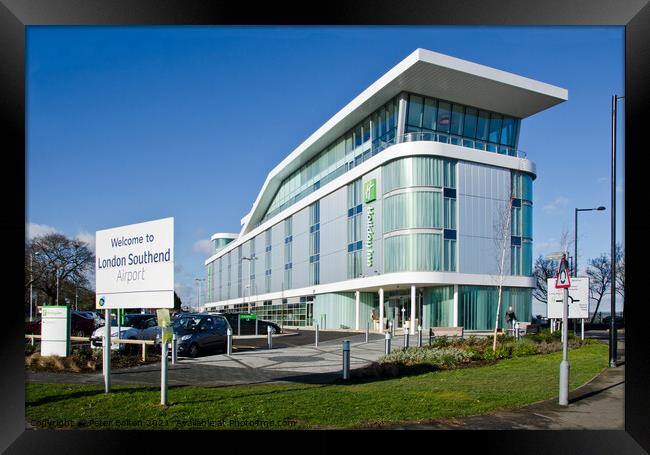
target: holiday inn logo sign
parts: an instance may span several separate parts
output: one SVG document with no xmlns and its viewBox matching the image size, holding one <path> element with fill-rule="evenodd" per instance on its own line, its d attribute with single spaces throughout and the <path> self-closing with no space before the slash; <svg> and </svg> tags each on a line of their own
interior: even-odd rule
<svg viewBox="0 0 650 455">
<path fill-rule="evenodd" d="M 372 267 L 374 263 L 374 230 L 375 211 L 373 206 L 367 208 L 367 266 Z M 364 203 L 369 203 L 376 200 L 376 179 L 372 179 L 364 183 Z"/>
</svg>

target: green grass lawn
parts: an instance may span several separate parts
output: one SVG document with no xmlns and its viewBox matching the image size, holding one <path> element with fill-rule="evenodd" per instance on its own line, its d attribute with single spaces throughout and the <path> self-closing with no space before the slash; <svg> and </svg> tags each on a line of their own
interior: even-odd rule
<svg viewBox="0 0 650 455">
<path fill-rule="evenodd" d="M 530 356 L 504 360 L 489 366 L 435 372 L 395 379 L 322 385 L 293 384 L 214 387 L 173 387 L 168 390 L 169 407 L 160 406 L 160 388 L 133 386 L 114 386 L 110 395 L 103 394 L 103 385 L 26 384 L 26 416 L 33 426 L 44 428 L 229 428 L 297 428 L 365 426 L 379 423 L 417 421 L 482 414 L 501 408 L 512 408 L 558 396 L 560 352 L 550 354 Z M 608 366 L 608 347 L 599 342 L 569 351 L 571 390 L 583 385 Z"/>
</svg>

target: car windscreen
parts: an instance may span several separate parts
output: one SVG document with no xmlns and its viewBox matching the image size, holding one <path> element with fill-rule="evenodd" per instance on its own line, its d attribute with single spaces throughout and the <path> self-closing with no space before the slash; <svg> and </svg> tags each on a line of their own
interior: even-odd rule
<svg viewBox="0 0 650 455">
<path fill-rule="evenodd" d="M 147 328 L 148 324 L 147 323 L 153 316 L 144 317 L 139 314 L 137 315 L 128 315 L 128 314 L 124 316 L 124 323 L 120 325 L 124 327 L 132 327 L 138 329 L 142 329 Z M 118 325 L 116 319 L 111 319 L 111 327 L 117 327 Z"/>
<path fill-rule="evenodd" d="M 202 319 L 201 317 L 182 317 L 175 320 L 172 325 L 173 328 L 178 328 L 190 330 L 194 330 L 198 325 Z"/>
</svg>

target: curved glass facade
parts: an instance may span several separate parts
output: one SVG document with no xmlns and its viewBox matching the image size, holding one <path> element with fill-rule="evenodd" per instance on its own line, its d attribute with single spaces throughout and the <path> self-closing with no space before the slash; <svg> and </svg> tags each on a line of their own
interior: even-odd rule
<svg viewBox="0 0 650 455">
<path fill-rule="evenodd" d="M 425 288 L 423 292 L 422 321 L 422 326 L 425 330 L 431 327 L 448 327 L 453 326 L 454 286 L 443 286 L 441 287 L 431 287 Z"/>
<path fill-rule="evenodd" d="M 520 120 L 494 112 L 487 111 L 468 106 L 413 94 L 409 94 L 405 133 L 422 133 L 437 137 L 441 134 L 453 144 L 515 156 L 517 155 L 516 148 L 518 139 Z M 414 137 L 422 138 L 422 134 Z"/>
<path fill-rule="evenodd" d="M 384 194 L 396 189 L 417 186 L 422 186 L 443 187 L 443 159 L 425 156 L 415 156 L 392 161 L 383 166 L 382 170 L 383 190 Z"/>
<path fill-rule="evenodd" d="M 437 191 L 415 191 L 395 194 L 384 198 L 383 209 L 383 232 L 386 233 L 392 231 L 401 229 L 422 228 L 442 228 L 442 193 Z"/>
<path fill-rule="evenodd" d="M 442 268 L 442 235 L 434 233 L 409 233 L 384 238 L 384 273 L 410 271 L 440 271 Z"/>
<path fill-rule="evenodd" d="M 532 176 L 524 173 L 511 171 L 511 200 L 512 206 L 511 210 L 512 214 L 511 225 L 511 275 L 532 276 L 532 233 L 533 221 L 532 192 Z"/>
<path fill-rule="evenodd" d="M 498 302 L 498 287 L 472 286 L 459 286 L 459 326 L 463 326 L 465 330 L 493 330 Z M 505 312 L 512 305 L 517 321 L 531 321 L 532 290 L 525 288 L 515 288 L 503 287 L 502 292 L 502 301 L 500 311 L 499 327 L 506 327 Z"/>
</svg>

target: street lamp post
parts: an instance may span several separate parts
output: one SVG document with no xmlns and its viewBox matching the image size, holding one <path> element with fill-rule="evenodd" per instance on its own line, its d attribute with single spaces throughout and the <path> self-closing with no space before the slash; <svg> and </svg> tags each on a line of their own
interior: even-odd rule
<svg viewBox="0 0 650 455">
<path fill-rule="evenodd" d="M 596 208 L 575 208 L 575 218 L 574 241 L 574 259 L 573 276 L 577 278 L 578 266 L 578 249 L 577 245 L 578 233 L 578 212 L 585 211 L 602 211 L 607 209 L 603 206 L 600 206 Z"/>
<path fill-rule="evenodd" d="M 252 261 L 257 259 L 257 257 L 253 255 L 250 256 L 252 257 L 242 257 L 242 260 L 246 260 L 249 261 L 248 285 L 249 292 L 248 313 L 252 312 L 251 311 L 251 290 L 252 290 L 250 285 L 251 279 L 251 267 Z M 244 296 L 244 304 L 245 302 L 245 294 Z"/>
<path fill-rule="evenodd" d="M 200 306 L 200 300 L 201 286 L 201 282 L 205 281 L 205 279 L 198 278 L 194 278 L 197 283 L 197 311 L 199 310 Z"/>
<path fill-rule="evenodd" d="M 610 367 L 616 367 L 617 359 L 617 336 L 615 324 L 616 280 L 616 252 L 615 250 L 616 232 L 616 150 L 617 132 L 616 127 L 617 113 L 617 101 L 624 98 L 624 96 L 620 96 L 612 95 L 612 146 L 611 169 L 611 254 L 610 258 L 611 264 L 611 294 L 610 301 L 611 305 L 610 330 Z"/>
</svg>

